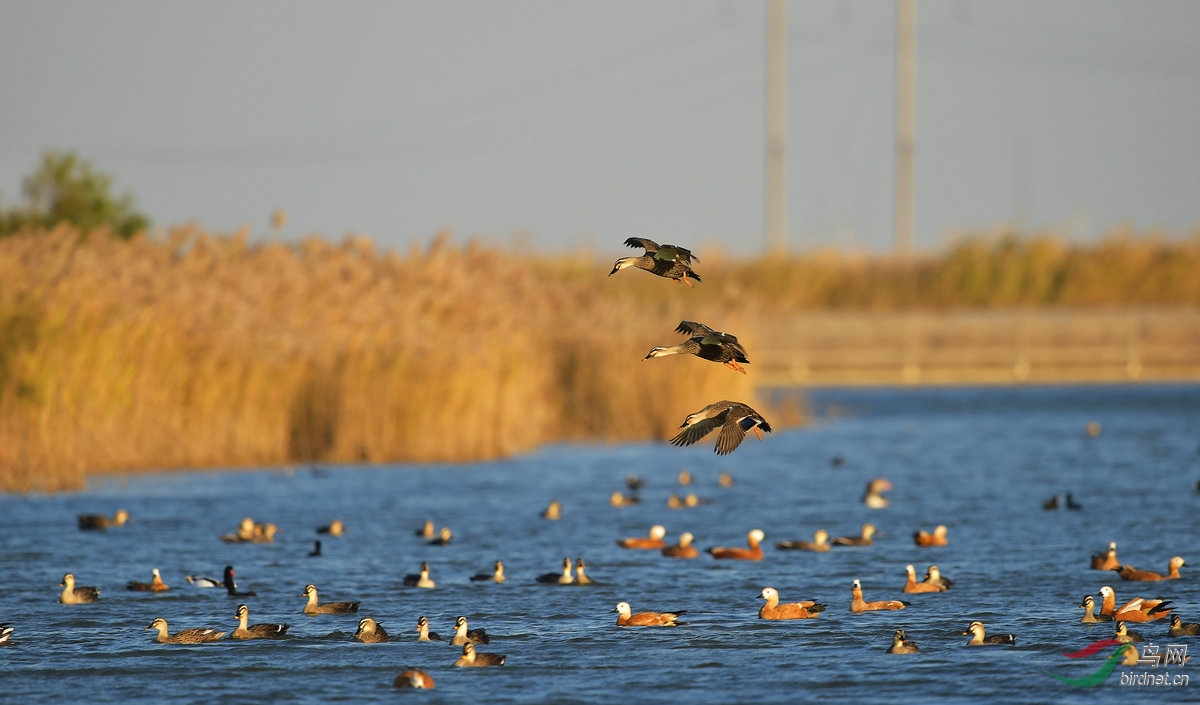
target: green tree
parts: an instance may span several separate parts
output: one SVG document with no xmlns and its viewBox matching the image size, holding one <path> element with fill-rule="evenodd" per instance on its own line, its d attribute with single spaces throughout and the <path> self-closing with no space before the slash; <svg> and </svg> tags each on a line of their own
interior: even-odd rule
<svg viewBox="0 0 1200 705">
<path fill-rule="evenodd" d="M 50 151 L 44 154 L 38 169 L 25 178 L 22 185 L 25 202 L 5 212 L 0 210 L 0 235 L 9 234 L 25 226 L 52 227 L 64 220 L 86 231 L 108 224 L 119 237 L 128 238 L 149 227 L 149 219 L 143 214 L 135 209 L 132 196 L 127 192 L 119 196 L 113 195 L 113 177 L 94 169 L 91 163 L 71 151 L 63 152 Z"/>
</svg>

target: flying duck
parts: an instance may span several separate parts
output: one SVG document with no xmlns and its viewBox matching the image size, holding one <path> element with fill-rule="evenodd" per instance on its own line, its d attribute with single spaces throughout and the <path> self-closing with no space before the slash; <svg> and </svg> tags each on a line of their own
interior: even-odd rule
<svg viewBox="0 0 1200 705">
<path fill-rule="evenodd" d="M 681 281 L 689 287 L 693 287 L 688 277 L 700 283 L 702 279 L 691 269 L 690 264 L 694 261 L 700 261 L 688 249 L 673 245 L 659 245 L 653 241 L 645 238 L 631 237 L 624 242 L 629 247 L 646 249 L 645 254 L 637 257 L 623 257 L 616 260 L 609 276 L 629 267 L 635 267 L 659 276 L 669 278 L 677 282 Z"/>
<path fill-rule="evenodd" d="M 746 370 L 738 363 L 750 364 L 745 351 L 736 336 L 722 332 L 716 331 L 701 323 L 684 320 L 675 328 L 676 332 L 690 336 L 684 343 L 670 346 L 655 346 L 642 360 L 678 354 L 691 354 L 706 360 L 718 362 L 731 369 L 745 374 Z"/>
<path fill-rule="evenodd" d="M 687 416 L 681 426 L 682 430 L 669 442 L 676 446 L 690 446 L 718 428 L 721 428 L 714 450 L 718 455 L 725 455 L 734 451 L 745 437 L 747 431 L 753 431 L 761 441 L 763 432 L 772 432 L 769 423 L 751 407 L 741 402 L 723 400 L 708 405 L 699 411 Z"/>
</svg>

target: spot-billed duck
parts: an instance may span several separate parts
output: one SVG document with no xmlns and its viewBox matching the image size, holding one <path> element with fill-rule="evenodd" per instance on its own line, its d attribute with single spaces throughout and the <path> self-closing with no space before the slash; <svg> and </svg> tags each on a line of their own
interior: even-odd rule
<svg viewBox="0 0 1200 705">
<path fill-rule="evenodd" d="M 307 598 L 307 602 L 303 610 L 304 614 L 314 615 L 321 614 L 344 614 L 357 612 L 361 601 L 347 601 L 318 604 L 318 592 L 314 585 L 310 584 L 305 587 L 303 596 Z"/>
<path fill-rule="evenodd" d="M 930 565 L 927 570 L 924 576 L 923 582 L 942 586 L 948 589 L 954 586 L 954 581 L 942 576 L 937 565 Z"/>
<path fill-rule="evenodd" d="M 269 638 L 282 638 L 291 626 L 285 623 L 267 623 L 248 625 L 248 606 L 240 603 L 237 608 L 235 616 L 239 623 L 238 627 L 230 634 L 230 638 L 243 640 Z"/>
<path fill-rule="evenodd" d="M 76 586 L 74 574 L 66 573 L 59 585 L 64 587 L 60 595 L 60 602 L 64 604 L 79 604 L 94 603 L 98 601 L 100 590 L 92 586 Z"/>
<path fill-rule="evenodd" d="M 734 484 L 734 479 L 728 471 L 722 471 L 718 476 L 718 485 L 723 488 L 731 488 Z"/>
<path fill-rule="evenodd" d="M 692 288 L 691 279 L 701 283 L 701 279 L 690 267 L 691 262 L 700 260 L 685 248 L 668 244 L 659 245 L 653 241 L 645 238 L 631 237 L 625 241 L 626 246 L 646 249 L 645 254 L 635 257 L 623 257 L 616 260 L 609 276 L 629 267 L 636 267 L 661 277 L 669 278 L 677 282 L 681 282 Z"/>
<path fill-rule="evenodd" d="M 502 562 L 497 559 L 494 564 L 492 573 L 478 573 L 470 577 L 470 581 L 490 581 L 500 583 L 505 582 L 504 567 Z"/>
<path fill-rule="evenodd" d="M 1112 615 L 1100 614 L 1098 615 L 1094 613 L 1095 607 L 1095 601 L 1093 596 L 1088 595 L 1083 598 L 1079 607 L 1086 610 L 1080 622 L 1092 624 L 1090 623 L 1113 622 Z"/>
<path fill-rule="evenodd" d="M 557 584 L 564 585 L 573 583 L 574 579 L 572 573 L 572 560 L 568 557 L 563 560 L 562 572 L 558 573 L 546 573 L 539 575 L 536 579 L 537 582 L 545 584 Z"/>
<path fill-rule="evenodd" d="M 685 614 L 687 610 L 679 610 L 671 612 L 646 612 L 632 613 L 630 604 L 623 601 L 618 603 L 612 612 L 618 613 L 617 626 L 676 626 L 680 615 Z"/>
<path fill-rule="evenodd" d="M 721 559 L 751 560 L 757 561 L 762 559 L 763 553 L 760 543 L 764 540 L 765 536 L 763 531 L 759 529 L 753 529 L 747 534 L 748 548 L 730 547 L 712 547 L 705 550 L 714 558 Z"/>
<path fill-rule="evenodd" d="M 457 617 L 454 627 L 455 629 L 455 634 L 451 641 L 451 645 L 478 644 L 487 644 L 491 641 L 485 629 L 480 628 L 474 629 L 468 629 L 468 622 L 464 615 Z"/>
<path fill-rule="evenodd" d="M 671 493 L 668 498 L 667 503 L 668 508 L 673 509 L 679 509 L 692 508 L 703 505 L 708 504 L 708 500 L 701 499 L 694 493 L 689 492 L 682 499 L 676 493 Z"/>
<path fill-rule="evenodd" d="M 6 645 L 11 643 L 10 638 L 14 630 L 14 628 L 8 623 L 0 623 L 0 645 Z"/>
<path fill-rule="evenodd" d="M 1185 565 L 1185 561 L 1182 557 L 1174 556 L 1169 560 L 1168 567 L 1168 573 L 1164 575 L 1156 572 L 1145 570 L 1139 570 L 1130 565 L 1123 565 L 1116 570 L 1121 578 L 1125 580 L 1136 581 L 1159 581 L 1180 578 L 1179 568 Z"/>
<path fill-rule="evenodd" d="M 592 585 L 596 582 L 585 574 L 586 566 L 584 561 L 581 557 L 576 559 L 575 568 L 575 585 Z"/>
<path fill-rule="evenodd" d="M 715 330 L 701 323 L 684 320 L 676 327 L 676 331 L 689 337 L 684 343 L 670 346 L 655 346 L 642 360 L 678 354 L 690 354 L 709 361 L 719 362 L 730 369 L 746 374 L 746 370 L 738 363 L 749 363 L 744 349 L 736 336 Z"/>
<path fill-rule="evenodd" d="M 625 483 L 628 489 L 632 492 L 637 492 L 644 487 L 644 480 L 635 474 L 626 474 Z"/>
<path fill-rule="evenodd" d="M 1071 492 L 1067 492 L 1065 495 L 1065 504 L 1067 509 L 1077 511 L 1083 508 L 1081 504 L 1075 501 Z"/>
<path fill-rule="evenodd" d="M 776 549 L 787 550 L 803 550 L 819 552 L 825 552 L 830 550 L 829 536 L 827 530 L 821 529 L 815 532 L 812 541 L 797 540 L 791 541 L 783 541 L 775 543 Z"/>
<path fill-rule="evenodd" d="M 1117 651 L 1121 656 L 1120 665 L 1129 667 L 1144 666 L 1147 659 L 1155 659 L 1158 665 L 1163 665 L 1169 652 L 1165 650 L 1160 651 L 1156 654 L 1152 653 L 1148 654 L 1140 653 L 1138 648 L 1131 644 L 1123 644 Z M 1183 655 L 1183 664 L 1185 665 L 1190 661 L 1191 655 Z"/>
<path fill-rule="evenodd" d="M 888 491 L 893 489 L 892 484 L 886 479 L 879 477 L 868 482 L 863 498 L 863 502 L 870 508 L 886 508 L 889 504 L 889 500 L 881 494 L 884 491 Z"/>
<path fill-rule="evenodd" d="M 385 629 L 375 619 L 368 617 L 363 617 L 359 622 L 354 638 L 364 643 L 385 643 L 389 641 L 389 636 Z"/>
<path fill-rule="evenodd" d="M 1109 543 L 1107 551 L 1091 555 L 1090 567 L 1093 569 L 1108 570 L 1120 569 L 1121 565 L 1116 555 L 1116 542 L 1114 541 Z"/>
<path fill-rule="evenodd" d="M 915 531 L 913 536 L 915 544 L 920 547 L 931 547 L 944 546 L 948 545 L 947 531 L 947 527 L 943 525 L 938 525 L 932 533 L 922 530 Z"/>
<path fill-rule="evenodd" d="M 1102 599 L 1100 614 L 1111 615 L 1115 621 L 1144 622 L 1167 618 L 1173 608 L 1168 606 L 1171 602 L 1161 599 L 1147 599 L 1139 597 L 1130 600 L 1119 608 L 1116 607 L 1115 592 L 1111 586 L 1103 586 L 1100 590 L 1099 595 Z"/>
<path fill-rule="evenodd" d="M 1179 615 L 1171 614 L 1170 628 L 1167 635 L 1174 637 L 1179 636 L 1200 636 L 1200 623 L 1183 623 Z"/>
<path fill-rule="evenodd" d="M 1060 499 L 1057 494 L 1042 502 L 1042 508 L 1046 510 L 1057 510 L 1060 505 Z"/>
<path fill-rule="evenodd" d="M 887 653 L 898 654 L 903 654 L 920 653 L 920 649 L 915 641 L 907 639 L 903 629 L 897 629 L 894 633 L 892 646 L 887 649 Z"/>
<path fill-rule="evenodd" d="M 661 551 L 662 555 L 668 557 L 690 559 L 698 556 L 698 551 L 692 543 L 695 537 L 689 532 L 684 532 L 680 534 L 678 543 L 674 545 L 664 547 Z"/>
<path fill-rule="evenodd" d="M 180 630 L 174 634 L 168 634 L 168 625 L 165 619 L 158 617 L 144 630 L 158 630 L 156 641 L 160 643 L 175 644 L 193 644 L 210 642 L 218 640 L 227 633 L 215 629 L 207 628 L 192 628 Z"/>
<path fill-rule="evenodd" d="M 906 576 L 906 582 L 902 591 L 905 593 L 922 593 L 941 592 L 947 589 L 945 586 L 929 582 L 917 582 L 916 577 L 915 568 L 911 563 L 905 566 Z"/>
<path fill-rule="evenodd" d="M 963 635 L 971 635 L 971 639 L 967 643 L 967 645 L 1004 645 L 1008 644 L 1015 645 L 1016 637 L 1011 634 L 994 635 L 989 637 L 985 635 L 985 629 L 984 624 L 980 621 L 972 621 Z"/>
<path fill-rule="evenodd" d="M 431 520 L 425 520 L 422 526 L 413 532 L 414 534 L 419 537 L 426 539 L 433 539 L 436 535 L 436 530 L 434 522 Z"/>
<path fill-rule="evenodd" d="M 1138 643 L 1146 641 L 1140 633 L 1128 630 L 1125 621 L 1117 621 L 1115 627 L 1115 631 L 1112 639 L 1124 643 Z"/>
<path fill-rule="evenodd" d="M 490 653 L 478 652 L 475 648 L 473 644 L 468 643 L 463 645 L 462 655 L 455 661 L 453 665 L 459 667 L 472 667 L 503 666 L 506 661 L 506 655 Z"/>
<path fill-rule="evenodd" d="M 434 538 L 428 541 L 428 545 L 443 546 L 450 545 L 453 538 L 452 530 L 448 527 L 444 527 L 439 530 L 437 537 Z"/>
<path fill-rule="evenodd" d="M 344 524 L 342 520 L 338 519 L 333 519 L 330 524 L 316 528 L 316 532 L 320 534 L 327 534 L 334 537 L 339 537 L 343 535 L 344 531 Z"/>
<path fill-rule="evenodd" d="M 433 588 L 437 585 L 430 577 L 430 570 L 427 562 L 421 562 L 420 571 L 418 574 L 407 574 L 402 581 L 405 586 L 412 586 L 429 589 Z"/>
<path fill-rule="evenodd" d="M 134 591 L 145 591 L 160 592 L 168 590 L 169 586 L 162 580 L 158 567 L 152 570 L 152 581 L 148 583 L 137 581 L 129 581 L 126 586 L 127 590 Z"/>
<path fill-rule="evenodd" d="M 872 523 L 865 523 L 862 527 L 860 536 L 835 537 L 831 541 L 832 545 L 847 546 L 869 546 L 873 544 L 873 537 L 876 533 L 876 529 Z"/>
<path fill-rule="evenodd" d="M 642 550 L 661 549 L 665 546 L 663 539 L 666 533 L 666 529 L 661 525 L 655 525 L 650 528 L 648 536 L 642 537 L 631 537 L 618 540 L 617 543 L 621 548 Z"/>
<path fill-rule="evenodd" d="M 745 403 L 723 400 L 708 405 L 699 411 L 687 416 L 680 428 L 684 429 L 669 442 L 676 446 L 685 446 L 692 445 L 717 428 L 721 429 L 714 449 L 717 454 L 724 455 L 733 452 L 741 443 L 747 431 L 753 431 L 761 441 L 762 433 L 771 431 L 770 425 L 759 413 Z"/>
<path fill-rule="evenodd" d="M 559 520 L 561 517 L 561 503 L 557 500 L 550 501 L 545 510 L 542 511 L 540 515 L 543 519 L 552 520 Z"/>
<path fill-rule="evenodd" d="M 623 494 L 619 491 L 613 491 L 610 496 L 609 501 L 611 506 L 618 507 L 623 507 L 635 504 L 640 503 L 640 498 L 634 495 L 627 495 Z"/>
<path fill-rule="evenodd" d="M 418 669 L 407 669 L 399 674 L 393 682 L 393 687 L 400 688 L 429 689 L 435 688 L 435 683 L 431 676 L 425 671 Z"/>
<path fill-rule="evenodd" d="M 112 518 L 98 514 L 81 514 L 77 516 L 77 525 L 80 530 L 104 530 L 123 526 L 127 521 L 129 517 L 128 512 L 124 509 L 118 509 Z"/>
<path fill-rule="evenodd" d="M 307 554 L 307 557 L 322 557 L 322 546 L 320 540 L 315 540 L 313 549 Z"/>
<path fill-rule="evenodd" d="M 276 534 L 280 533 L 276 525 L 272 523 L 255 524 L 255 532 L 251 542 L 256 543 L 273 543 L 275 538 Z"/>
<path fill-rule="evenodd" d="M 416 628 L 419 635 L 418 641 L 441 641 L 439 633 L 429 631 L 429 622 L 425 616 L 420 616 L 417 621 Z"/>
<path fill-rule="evenodd" d="M 760 619 L 769 620 L 794 620 L 816 618 L 826 609 L 826 605 L 817 603 L 811 600 L 780 604 L 778 591 L 772 587 L 764 587 L 758 597 L 767 601 L 760 609 L 758 615 Z"/>
<path fill-rule="evenodd" d="M 852 586 L 852 599 L 850 607 L 851 611 L 857 613 L 865 611 L 892 610 L 897 610 L 904 609 L 910 603 L 898 600 L 885 601 L 865 602 L 863 598 L 861 584 L 858 579 L 854 579 Z"/>
</svg>

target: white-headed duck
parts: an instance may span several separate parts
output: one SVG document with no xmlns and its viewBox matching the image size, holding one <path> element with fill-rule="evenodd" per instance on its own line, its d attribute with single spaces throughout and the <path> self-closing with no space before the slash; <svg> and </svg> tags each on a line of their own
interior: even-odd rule
<svg viewBox="0 0 1200 705">
<path fill-rule="evenodd" d="M 416 625 L 416 629 L 419 635 L 418 641 L 440 641 L 440 635 L 435 632 L 431 632 L 429 628 L 429 623 L 426 617 L 422 615 L 418 619 Z"/>
<path fill-rule="evenodd" d="M 557 500 L 552 500 L 540 514 L 541 518 L 548 520 L 559 520 L 561 517 L 561 503 Z"/>
<path fill-rule="evenodd" d="M 334 537 L 339 537 L 343 535 L 344 531 L 344 522 L 340 519 L 333 519 L 330 524 L 316 528 L 316 532 L 320 534 L 327 534 Z"/>
<path fill-rule="evenodd" d="M 618 613 L 617 626 L 676 626 L 680 615 L 685 614 L 687 610 L 679 610 L 672 612 L 646 612 L 632 613 L 629 603 L 623 601 L 618 603 L 612 612 Z"/>
<path fill-rule="evenodd" d="M 476 629 L 469 629 L 467 620 L 465 616 L 458 616 L 454 626 L 455 630 L 455 634 L 451 641 L 451 645 L 478 644 L 487 644 L 491 641 L 485 629 L 480 628 Z"/>
<path fill-rule="evenodd" d="M 617 543 L 621 548 L 629 549 L 648 550 L 660 550 L 665 546 L 664 537 L 666 533 L 666 529 L 661 525 L 655 525 L 650 528 L 648 536 L 642 537 L 632 537 L 618 540 Z"/>
<path fill-rule="evenodd" d="M 162 580 L 160 572 L 157 567 L 152 570 L 152 579 L 149 583 L 137 581 L 131 581 L 127 583 L 126 588 L 131 591 L 145 591 L 160 592 L 169 590 L 169 586 Z"/>
<path fill-rule="evenodd" d="M 922 530 L 915 531 L 913 536 L 915 544 L 920 547 L 935 547 L 948 545 L 947 531 L 947 527 L 943 525 L 938 525 L 933 532 L 929 532 Z"/>
<path fill-rule="evenodd" d="M 492 573 L 478 573 L 470 577 L 470 581 L 488 581 L 502 583 L 505 581 L 504 566 L 502 562 L 497 559 L 494 564 Z"/>
<path fill-rule="evenodd" d="M 863 503 L 870 508 L 886 508 L 889 504 L 889 500 L 881 494 L 884 491 L 892 490 L 893 486 L 889 481 L 881 477 L 873 479 L 867 483 L 866 489 L 863 498 Z"/>
<path fill-rule="evenodd" d="M 1185 565 L 1185 560 L 1179 556 L 1175 556 L 1169 559 L 1168 568 L 1168 573 L 1164 575 L 1156 572 L 1145 570 L 1139 570 L 1129 565 L 1122 565 L 1117 571 L 1120 577 L 1125 580 L 1136 581 L 1157 581 L 1175 579 L 1180 578 L 1179 568 Z"/>
<path fill-rule="evenodd" d="M 1115 630 L 1113 640 L 1123 643 L 1138 643 L 1146 641 L 1140 633 L 1128 630 L 1125 621 L 1116 621 Z"/>
<path fill-rule="evenodd" d="M 158 633 L 156 639 L 159 643 L 176 644 L 193 644 L 210 642 L 218 640 L 227 633 L 209 628 L 192 628 L 180 630 L 174 634 L 168 634 L 168 625 L 165 619 L 158 617 L 144 630 L 157 630 Z"/>
<path fill-rule="evenodd" d="M 125 509 L 118 509 L 112 518 L 98 514 L 81 514 L 77 516 L 77 522 L 79 530 L 105 530 L 122 526 L 127 522 L 129 515 Z"/>
<path fill-rule="evenodd" d="M 463 644 L 462 655 L 455 661 L 453 665 L 459 667 L 472 667 L 503 666 L 506 661 L 506 655 L 490 653 L 478 652 L 472 643 Z"/>
<path fill-rule="evenodd" d="M 430 589 L 434 588 L 436 584 L 430 577 L 430 569 L 427 562 L 421 562 L 419 574 L 407 574 L 402 581 L 405 586 L 413 586 L 421 588 Z"/>
<path fill-rule="evenodd" d="M 693 544 L 694 536 L 689 532 L 684 532 L 680 534 L 678 543 L 674 545 L 664 547 L 661 551 L 662 555 L 668 557 L 688 559 L 694 558 L 698 556 L 698 551 Z"/>
<path fill-rule="evenodd" d="M 1102 586 L 1099 593 L 1102 600 L 1100 613 L 1113 616 L 1114 621 L 1145 622 L 1167 618 L 1173 608 L 1169 607 L 1170 602 L 1162 599 L 1147 599 L 1138 597 L 1128 601 L 1118 608 L 1116 606 L 1115 592 L 1111 586 Z"/>
<path fill-rule="evenodd" d="M 967 645 L 1015 645 L 1016 641 L 1016 637 L 1011 634 L 994 635 L 989 637 L 986 634 L 984 624 L 977 620 L 970 623 L 963 635 L 971 635 L 971 639 L 967 643 Z"/>
<path fill-rule="evenodd" d="M 897 629 L 894 633 L 892 645 L 887 650 L 888 653 L 897 654 L 903 654 L 920 653 L 920 650 L 916 642 L 908 639 L 903 629 Z"/>
<path fill-rule="evenodd" d="M 536 579 L 537 582 L 545 584 L 557 584 L 564 585 L 573 583 L 574 579 L 572 573 L 572 560 L 568 557 L 563 560 L 562 572 L 558 573 L 546 573 L 539 575 Z"/>
<path fill-rule="evenodd" d="M 318 591 L 314 585 L 308 584 L 302 596 L 307 598 L 307 602 L 303 610 L 304 614 L 312 615 L 325 614 L 344 614 L 357 612 L 361 603 L 357 601 L 347 601 L 318 604 Z"/>
<path fill-rule="evenodd" d="M 364 643 L 385 643 L 389 641 L 389 636 L 385 629 L 377 621 L 370 617 L 363 617 L 359 622 L 354 638 Z"/>
<path fill-rule="evenodd" d="M 705 550 L 714 558 L 721 559 L 750 560 L 755 561 L 762 560 L 763 552 L 760 544 L 765 538 L 764 532 L 759 529 L 752 529 L 747 536 L 748 548 L 732 547 L 712 547 Z"/>
<path fill-rule="evenodd" d="M 947 588 L 942 585 L 929 582 L 917 582 L 916 577 L 915 568 L 911 563 L 905 566 L 906 576 L 906 582 L 903 588 L 903 593 L 928 593 L 945 591 Z"/>
<path fill-rule="evenodd" d="M 827 531 L 823 529 L 819 529 L 814 534 L 812 541 L 797 540 L 791 541 L 780 541 L 775 544 L 777 549 L 786 550 L 804 550 L 818 552 L 825 552 L 830 550 L 829 535 Z"/>
<path fill-rule="evenodd" d="M 758 597 L 767 601 L 759 610 L 758 615 L 760 619 L 771 620 L 794 620 L 816 618 L 826 609 L 826 605 L 810 600 L 780 604 L 778 591 L 772 587 L 764 587 Z"/>
<path fill-rule="evenodd" d="M 100 590 L 92 586 L 76 586 L 74 574 L 66 573 L 59 585 L 64 587 L 60 595 L 60 602 L 64 604 L 79 604 L 94 603 L 98 601 Z"/>
<path fill-rule="evenodd" d="M 846 546 L 869 546 L 873 544 L 873 538 L 876 532 L 875 526 L 870 523 L 865 523 L 862 527 L 860 536 L 856 536 L 836 537 L 830 540 L 833 545 Z"/>
<path fill-rule="evenodd" d="M 407 669 L 396 676 L 392 687 L 401 688 L 426 689 L 431 689 L 435 688 L 435 683 L 431 676 L 425 671 L 418 669 Z"/>
<path fill-rule="evenodd" d="M 240 625 L 230 633 L 230 638 L 243 640 L 269 638 L 282 638 L 290 627 L 287 623 L 268 623 L 248 625 L 248 607 L 244 604 L 239 604 L 236 611 L 235 617 Z"/>
<path fill-rule="evenodd" d="M 865 611 L 894 610 L 904 609 L 910 603 L 898 600 L 868 602 L 864 601 L 862 591 L 861 584 L 858 579 L 854 579 L 852 586 L 852 599 L 850 607 L 851 611 L 857 613 Z"/>
<path fill-rule="evenodd" d="M 1200 636 L 1200 623 L 1183 623 L 1179 615 L 1173 614 L 1172 613 L 1168 635 L 1173 637 L 1182 636 Z"/>
<path fill-rule="evenodd" d="M 1090 565 L 1091 569 L 1108 570 L 1120 569 L 1121 565 L 1116 555 L 1116 541 L 1111 541 L 1108 548 L 1105 552 L 1093 554 L 1090 560 Z"/>
<path fill-rule="evenodd" d="M 1095 598 L 1091 595 L 1086 595 L 1078 606 L 1086 611 L 1080 621 L 1087 624 L 1106 622 L 1113 622 L 1112 615 L 1100 614 L 1095 614 Z"/>
</svg>

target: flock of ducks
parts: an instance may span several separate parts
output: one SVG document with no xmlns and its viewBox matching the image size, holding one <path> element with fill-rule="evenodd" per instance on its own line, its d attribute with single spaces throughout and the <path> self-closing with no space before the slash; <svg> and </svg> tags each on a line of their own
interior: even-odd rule
<svg viewBox="0 0 1200 705">
<path fill-rule="evenodd" d="M 1170 618 L 1170 636 L 1200 636 L 1200 624 L 1182 622 L 1166 599 L 1137 597 L 1118 605 L 1113 587 L 1104 585 L 1097 594 L 1083 597 L 1084 623 L 1114 623 L 1114 641 L 1131 644 L 1144 638 L 1125 625 Z M 760 439 L 773 429 L 760 413 L 740 401 L 720 400 L 686 416 L 671 445 L 690 446 L 718 430 L 714 451 L 720 455 L 731 454 L 751 431 Z M 745 374 L 749 358 L 737 337 L 685 319 L 675 329 L 688 338 L 682 344 L 653 347 L 643 360 L 688 353 Z M 225 639 L 278 639 L 288 637 L 289 623 L 249 624 L 249 608 L 243 602 L 236 607 L 236 629 L 188 628 L 171 633 L 167 621 L 160 616 L 144 629 L 156 631 L 156 641 L 165 644 L 200 644 Z M 645 249 L 643 256 L 618 258 L 609 276 L 631 266 L 688 285 L 702 280 L 690 266 L 698 260 L 688 249 L 630 237 L 624 244 Z M 449 644 L 462 647 L 455 667 L 503 666 L 508 657 L 476 649 L 492 641 L 484 629 L 470 629 L 466 617 L 458 616 Z M 829 607 L 813 598 L 783 603 L 778 589 L 767 585 L 760 590 L 758 616 L 762 620 L 816 620 Z M 616 540 L 621 549 L 659 551 L 663 557 L 689 560 L 701 555 L 690 532 L 681 532 L 676 543 L 667 543 L 665 526 L 653 525 L 646 535 Z M 1178 579 L 1185 559 L 1177 556 L 1168 560 L 1166 573 L 1141 570 L 1117 561 L 1115 541 L 1107 550 L 1092 557 L 1091 568 L 1114 572 L 1125 581 L 1162 581 Z M 877 529 L 868 521 L 857 536 L 832 537 L 826 529 L 818 529 L 810 540 L 776 541 L 775 549 L 827 552 L 836 547 L 871 546 Z M 619 627 L 677 627 L 687 609 L 634 612 L 629 601 L 619 601 L 613 609 Z M 756 527 L 747 533 L 747 546 L 714 546 L 704 550 L 715 560 L 762 561 L 765 533 Z M 943 593 L 955 584 L 931 564 L 919 582 L 915 565 L 908 564 L 903 594 Z M 559 570 L 535 576 L 538 584 L 591 585 L 583 558 L 565 557 Z M 360 601 L 320 602 L 316 586 L 308 583 L 303 591 L 305 615 L 350 615 L 359 612 Z M 856 577 L 850 587 L 849 609 L 852 613 L 905 610 L 911 603 L 901 599 L 865 600 L 862 582 Z M 235 532 L 219 536 L 229 543 L 270 543 L 279 532 L 273 523 L 259 524 L 247 516 Z M 73 573 L 62 577 L 60 599 L 63 604 L 88 604 L 101 599 L 98 588 L 77 585 Z M 185 579 L 196 588 L 224 588 L 230 596 L 247 597 L 256 593 L 238 591 L 233 566 L 226 566 L 222 579 L 191 575 Z M 1016 644 L 1013 634 L 987 634 L 983 621 L 973 620 L 962 633 L 970 646 Z M 364 643 L 386 643 L 392 638 L 383 626 L 372 617 L 361 617 L 353 638 Z M 894 488 L 884 477 L 868 481 L 861 502 L 872 510 L 890 506 L 884 493 Z M 130 515 L 122 509 L 113 516 L 79 515 L 80 530 L 105 530 L 125 525 Z M 394 678 L 394 687 L 423 689 L 435 687 L 433 678 L 422 669 L 406 669 Z M 913 533 L 914 545 L 924 548 L 948 546 L 948 527 L 939 524 L 931 531 L 919 530 Z M 454 539 L 451 530 L 428 521 L 414 533 L 432 545 L 447 545 Z M 888 654 L 920 653 L 920 647 L 901 629 L 894 630 Z M 405 576 L 404 585 L 430 590 L 436 586 L 428 562 L 422 562 L 419 572 Z M 640 479 L 627 477 L 630 494 L 614 492 L 609 501 L 614 507 L 639 503 Z M 129 581 L 128 590 L 158 592 L 170 590 L 156 567 L 149 582 Z M 503 562 L 496 560 L 491 571 L 470 575 L 470 581 L 506 582 Z M 443 641 L 423 615 L 416 620 L 417 641 Z M 342 520 L 315 529 L 320 535 L 339 537 L 346 531 Z M 540 516 L 550 521 L 562 518 L 562 504 L 554 499 Z M 684 500 L 672 494 L 677 509 L 705 502 L 689 493 Z M 7 642 L 14 628 L 0 623 L 0 644 Z M 721 486 L 733 485 L 732 476 L 722 472 Z M 1047 509 L 1058 508 L 1057 497 L 1043 504 Z M 692 479 L 684 470 L 679 479 L 684 486 Z M 1079 508 L 1068 493 L 1067 508 Z M 838 456 L 830 462 L 836 467 L 845 460 Z M 319 540 L 314 555 L 321 553 Z"/>
</svg>

